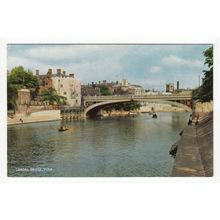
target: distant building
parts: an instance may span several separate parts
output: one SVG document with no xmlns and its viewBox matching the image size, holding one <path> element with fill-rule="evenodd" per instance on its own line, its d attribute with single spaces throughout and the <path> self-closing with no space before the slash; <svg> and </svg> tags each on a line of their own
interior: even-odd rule
<svg viewBox="0 0 220 220">
<path fill-rule="evenodd" d="M 138 85 L 133 85 L 128 82 L 129 81 L 125 79 L 124 78 L 120 84 L 117 81 L 116 83 L 112 85 L 113 90 L 113 94 L 120 95 L 130 95 L 141 96 L 145 94 L 144 88 L 142 86 Z"/>
<path fill-rule="evenodd" d="M 141 96 L 145 94 L 145 92 L 142 86 L 138 85 L 130 85 L 128 90 L 129 92 L 129 94 L 137 96 Z"/>
<path fill-rule="evenodd" d="M 100 96 L 100 88 L 96 85 L 82 85 L 81 88 L 81 95 L 84 96 Z"/>
<path fill-rule="evenodd" d="M 86 95 L 93 96 L 99 96 L 100 94 L 100 87 L 102 86 L 106 86 L 113 95 L 131 95 L 140 96 L 145 94 L 144 88 L 142 86 L 138 85 L 133 85 L 129 83 L 127 79 L 123 79 L 121 83 L 117 82 L 119 81 L 113 82 L 107 82 L 107 80 L 100 81 L 97 83 L 92 82 L 92 84 L 84 85 L 81 86 L 81 92 L 82 96 L 88 96 Z"/>
<path fill-rule="evenodd" d="M 129 85 L 128 80 L 127 79 L 123 79 L 121 85 L 121 86 L 126 87 L 130 86 Z"/>
<path fill-rule="evenodd" d="M 166 84 L 166 92 L 172 92 L 170 93 L 174 92 L 174 84 L 173 83 L 170 83 Z"/>
<path fill-rule="evenodd" d="M 149 91 L 144 93 L 147 95 L 159 95 L 160 93 L 156 91 Z"/>
</svg>

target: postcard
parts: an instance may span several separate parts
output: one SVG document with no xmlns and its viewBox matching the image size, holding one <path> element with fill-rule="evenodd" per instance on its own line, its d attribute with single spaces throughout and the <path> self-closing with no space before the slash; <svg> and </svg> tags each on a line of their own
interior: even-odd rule
<svg viewBox="0 0 220 220">
<path fill-rule="evenodd" d="M 7 44 L 7 143 L 8 177 L 180 177 L 213 177 L 213 44 L 128 44 L 124 43 L 107 44 L 90 43 L 81 44 L 38 44 Z"/>
</svg>

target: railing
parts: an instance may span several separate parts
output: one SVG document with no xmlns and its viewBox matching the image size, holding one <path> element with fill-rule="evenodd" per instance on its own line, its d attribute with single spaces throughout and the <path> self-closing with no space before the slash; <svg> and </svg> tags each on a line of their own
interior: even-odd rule
<svg viewBox="0 0 220 220">
<path fill-rule="evenodd" d="M 120 96 L 122 95 L 108 96 L 84 96 L 83 99 L 84 101 L 89 100 L 107 100 L 130 99 L 163 99 L 178 98 L 184 98 L 188 99 L 193 97 L 192 96 L 191 94 L 184 95 L 186 94 L 180 94 L 176 95 L 170 94 L 166 94 L 168 95 L 148 95 L 140 96 L 130 95 L 126 95 Z"/>
</svg>

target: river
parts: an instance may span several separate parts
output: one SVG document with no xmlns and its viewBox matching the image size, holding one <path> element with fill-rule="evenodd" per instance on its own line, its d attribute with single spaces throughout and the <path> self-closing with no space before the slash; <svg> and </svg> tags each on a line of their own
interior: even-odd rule
<svg viewBox="0 0 220 220">
<path fill-rule="evenodd" d="M 174 160 L 169 154 L 170 146 L 179 139 L 179 132 L 186 126 L 189 114 L 184 112 L 162 112 L 157 114 L 159 118 L 153 119 L 149 114 L 144 114 L 134 117 L 125 117 L 87 120 L 83 121 L 71 121 L 66 123 L 70 130 L 63 132 L 57 132 L 61 122 L 57 121 L 8 126 L 8 176 L 35 177 L 133 177 L 170 176 L 172 171 Z"/>
</svg>

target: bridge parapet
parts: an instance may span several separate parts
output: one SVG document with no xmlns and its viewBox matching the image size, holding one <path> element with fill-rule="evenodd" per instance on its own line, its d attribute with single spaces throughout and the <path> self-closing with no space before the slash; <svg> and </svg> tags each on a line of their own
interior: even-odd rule
<svg viewBox="0 0 220 220">
<path fill-rule="evenodd" d="M 190 94 L 185 95 L 181 94 L 176 95 L 172 94 L 173 95 L 154 95 L 136 96 L 128 96 L 130 95 L 124 96 L 119 96 L 121 95 L 113 96 L 84 96 L 83 98 L 84 102 L 90 102 L 94 101 L 95 102 L 106 101 L 115 100 L 119 100 L 123 99 L 124 100 L 145 101 L 154 99 L 155 100 L 173 100 L 177 101 L 186 100 L 192 100 L 192 95 Z"/>
</svg>

